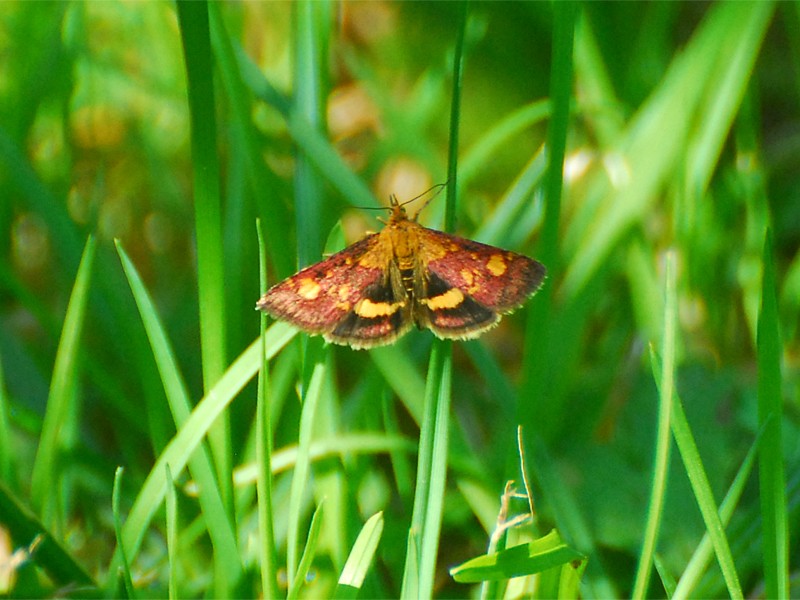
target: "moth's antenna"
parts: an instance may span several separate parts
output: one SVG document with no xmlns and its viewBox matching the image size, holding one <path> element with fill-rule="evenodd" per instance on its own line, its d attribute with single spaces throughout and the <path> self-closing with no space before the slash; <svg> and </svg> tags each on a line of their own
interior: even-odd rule
<svg viewBox="0 0 800 600">
<path fill-rule="evenodd" d="M 401 207 L 416 201 L 430 193 L 436 190 L 436 191 L 423 205 L 417 212 L 416 214 L 418 214 L 446 187 L 447 182 L 443 182 L 435 185 L 412 199 L 400 203 L 394 194 L 390 194 L 390 206 L 397 206 Z M 387 210 L 387 207 L 381 206 L 377 207 L 353 207 L 360 210 Z"/>
<path fill-rule="evenodd" d="M 443 183 L 440 183 L 433 186 L 424 192 L 413 198 L 400 204 L 399 206 L 404 206 L 421 198 L 433 192 L 434 192 L 416 212 L 413 218 L 415 221 L 417 216 L 432 200 L 436 198 L 441 191 L 447 186 L 447 180 Z"/>
</svg>

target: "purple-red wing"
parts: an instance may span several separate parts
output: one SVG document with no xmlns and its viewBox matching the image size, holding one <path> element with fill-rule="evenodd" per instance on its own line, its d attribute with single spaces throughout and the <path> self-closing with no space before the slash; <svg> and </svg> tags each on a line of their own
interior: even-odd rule
<svg viewBox="0 0 800 600">
<path fill-rule="evenodd" d="M 510 311 L 518 307 L 541 286 L 545 276 L 546 270 L 542 264 L 523 255 L 434 230 L 424 228 L 421 232 L 420 257 L 422 264 L 427 264 L 427 268 L 448 284 L 457 288 L 485 307 L 501 313 Z M 488 268 L 489 261 L 496 256 L 501 257 L 506 269 L 498 275 Z M 448 252 L 443 256 L 439 257 L 441 253 L 431 251 L 426 257 L 426 248 L 441 248 L 443 244 Z"/>
<path fill-rule="evenodd" d="M 272 287 L 257 303 L 257 308 L 264 310 L 274 317 L 288 321 L 309 332 L 316 333 L 324 333 L 330 331 L 349 311 L 362 296 L 365 289 L 383 279 L 385 269 L 365 267 L 359 264 L 359 259 L 374 249 L 379 238 L 379 234 L 373 234 L 318 263 L 313 264 Z M 320 284 L 319 294 L 313 299 L 304 298 L 297 290 L 307 279 Z"/>
</svg>

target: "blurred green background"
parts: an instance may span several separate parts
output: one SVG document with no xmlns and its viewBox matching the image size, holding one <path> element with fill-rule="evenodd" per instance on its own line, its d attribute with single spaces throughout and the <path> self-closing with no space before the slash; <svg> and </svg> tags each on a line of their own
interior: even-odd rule
<svg viewBox="0 0 800 600">
<path fill-rule="evenodd" d="M 550 88 L 553 63 L 553 5 L 542 2 L 473 2 L 466 25 L 459 127 L 457 233 L 550 261 L 546 290 L 479 340 L 454 344 L 451 461 L 437 567 L 436 594 L 463 598 L 476 590 L 453 582 L 446 569 L 485 551 L 506 480 L 519 480 L 515 427 L 522 422 L 540 446 L 529 458 L 540 532 L 555 527 L 590 558 L 581 592 L 587 597 L 631 595 L 651 486 L 658 399 L 647 346 L 662 347 L 665 254 L 675 252 L 678 303 L 677 385 L 717 502 L 721 501 L 759 433 L 757 333 L 766 227 L 772 228 L 780 334 L 783 449 L 791 545 L 796 549 L 800 493 L 798 308 L 800 304 L 800 16 L 797 3 L 587 3 L 578 5 L 574 36 L 571 97 L 557 249 L 540 248 Z M 199 278 L 207 267 L 198 261 L 197 147 L 193 160 L 186 78 L 185 27 L 171 2 L 5 2 L 0 11 L 0 476 L 8 493 L 34 512 L 96 582 L 105 582 L 116 544 L 110 501 L 116 466 L 125 466 L 120 497 L 123 518 L 175 429 L 153 353 L 113 242 L 118 239 L 149 290 L 193 403 L 210 387 L 201 349 Z M 220 198 L 218 270 L 211 273 L 223 295 L 211 313 L 219 326 L 216 362 L 229 366 L 258 336 L 259 259 L 255 220 L 263 221 L 270 283 L 381 225 L 366 207 L 387 203 L 390 192 L 406 200 L 447 179 L 452 63 L 460 11 L 458 3 L 334 2 L 254 2 L 211 5 L 213 96 L 204 97 L 214 137 L 196 140 L 217 162 Z M 363 520 L 383 509 L 386 527 L 362 597 L 395 597 L 399 590 L 413 495 L 414 451 L 431 334 L 414 331 L 386 353 L 329 349 L 324 409 L 314 432 L 322 443 L 356 432 L 404 436 L 405 449 L 335 451 L 314 462 L 303 517 L 324 494 L 331 520 L 324 526 L 307 597 L 328 596 Z M 673 453 L 658 552 L 661 579 L 680 578 L 705 529 L 680 458 Z M 210 594 L 211 549 L 186 472 L 178 474 L 181 549 L 177 570 L 183 595 Z M 727 532 L 744 594 L 757 596 L 764 585 L 758 477 L 750 475 Z M 302 343 L 295 340 L 277 355 L 270 382 L 275 451 L 297 444 Z M 97 241 L 85 312 L 68 372 L 59 376 L 54 361 L 87 236 Z M 147 595 L 167 595 L 166 531 L 160 510 L 131 566 L 135 585 Z M 245 574 L 244 595 L 259 594 L 253 479 L 235 486 L 234 523 Z M 229 460 L 235 469 L 255 461 L 255 384 L 249 383 L 228 408 Z M 66 582 L 42 578 L 35 559 L 16 571 L 4 590 L 21 596 L 51 593 Z M 279 560 L 283 560 L 290 471 L 276 474 L 274 509 Z M 714 560 L 691 594 L 710 598 L 727 592 Z M 30 475 L 36 462 L 49 465 L 46 489 L 56 507 L 46 511 Z M 60 377 L 65 377 L 63 412 L 50 429 L 43 426 Z M 421 223 L 442 229 L 444 196 L 421 213 Z M 0 535 L 0 558 L 33 541 Z M 42 459 L 43 431 L 54 432 L 52 458 Z M 664 583 L 653 580 L 648 595 L 665 596 Z"/>
</svg>

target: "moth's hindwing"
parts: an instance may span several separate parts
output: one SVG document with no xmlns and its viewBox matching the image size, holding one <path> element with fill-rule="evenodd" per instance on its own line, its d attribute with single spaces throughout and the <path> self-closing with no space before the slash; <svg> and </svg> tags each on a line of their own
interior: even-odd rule
<svg viewBox="0 0 800 600">
<path fill-rule="evenodd" d="M 512 311 L 522 305 L 528 297 L 537 291 L 543 282 L 546 270 L 541 263 L 520 254 L 422 227 L 420 234 L 419 281 L 415 286 L 419 291 L 415 312 L 416 320 L 433 331 L 439 338 L 466 339 L 476 337 L 499 321 L 501 315 Z"/>
</svg>

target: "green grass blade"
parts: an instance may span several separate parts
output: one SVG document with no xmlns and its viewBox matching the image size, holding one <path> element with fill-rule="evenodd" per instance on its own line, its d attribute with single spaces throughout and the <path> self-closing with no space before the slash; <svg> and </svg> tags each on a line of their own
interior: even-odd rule
<svg viewBox="0 0 800 600">
<path fill-rule="evenodd" d="M 457 581 L 463 583 L 474 583 L 486 581 L 495 581 L 539 573 L 575 561 L 583 561 L 586 557 L 562 541 L 556 530 L 554 530 L 545 536 L 531 542 L 514 546 L 498 552 L 473 558 L 449 570 L 451 575 Z"/>
<path fill-rule="evenodd" d="M 293 140 L 314 165 L 319 172 L 340 194 L 344 200 L 354 206 L 368 207 L 377 205 L 374 197 L 366 185 L 345 163 L 331 143 L 300 115 L 291 110 L 287 100 L 277 91 L 263 75 L 258 67 L 241 49 L 237 49 L 237 57 L 242 78 L 254 95 L 280 112 L 286 120 L 286 124 Z"/>
<path fill-rule="evenodd" d="M 14 453 L 12 450 L 12 445 L 10 423 L 9 419 L 10 407 L 9 399 L 5 384 L 5 379 L 2 355 L 0 355 L 0 482 L 4 482 L 10 486 L 15 485 Z"/>
<path fill-rule="evenodd" d="M 191 449 L 193 451 L 208 431 L 204 424 L 197 432 L 192 430 L 198 427 L 196 415 L 200 404 L 190 416 L 190 401 L 172 349 L 150 298 L 133 264 L 118 243 L 118 251 L 149 338 L 173 416 L 179 431 L 154 467 L 160 470 L 150 475 L 157 481 L 158 491 L 148 488 L 147 480 L 140 493 L 140 499 L 147 489 L 149 494 L 157 493 L 159 504 L 167 490 L 161 461 L 169 464 L 176 474 L 181 471 L 189 456 L 183 456 L 176 461 L 166 459 L 171 446 L 184 434 L 195 440 Z M 227 516 L 215 479 L 212 466 L 205 453 L 201 450 L 190 459 L 192 474 L 201 484 L 200 502 L 206 519 L 209 533 L 220 561 L 218 574 L 224 579 L 218 585 L 232 590 L 242 573 L 242 567 L 238 557 L 236 538 L 231 521 Z M 135 555 L 144 530 L 136 533 L 132 542 L 130 529 L 126 527 L 123 541 L 131 546 L 125 547 L 130 561 Z M 152 517 L 153 505 L 143 520 L 134 519 L 131 528 L 147 525 Z M 223 401 L 216 415 L 220 414 L 228 402 Z M 247 380 L 255 373 L 254 368 Z M 257 347 L 255 342 L 250 349 Z M 232 394 L 238 393 L 239 387 Z"/>
<path fill-rule="evenodd" d="M 166 489 L 166 538 L 168 561 L 168 597 L 172 600 L 180 598 L 179 589 L 178 555 L 179 551 L 178 528 L 178 512 L 177 495 L 175 489 L 175 484 L 168 464 L 165 465 Z"/>
<path fill-rule="evenodd" d="M 92 578 L 68 551 L 64 548 L 44 525 L 11 491 L 4 482 L 0 481 L 0 511 L 3 526 L 15 544 L 32 546 L 32 553 L 36 564 L 41 567 L 56 584 L 65 587 L 73 587 L 79 589 L 88 588 L 93 590 L 97 587 Z"/>
<path fill-rule="evenodd" d="M 713 555 L 714 548 L 709 532 L 707 531 L 694 553 L 678 582 L 673 594 L 674 600 L 689 598 L 711 559 Z M 755 461 L 758 444 L 758 439 L 750 449 L 738 471 L 734 480 L 720 506 L 719 517 L 723 526 L 727 526 L 740 499 L 744 490 Z"/>
<path fill-rule="evenodd" d="M 762 294 L 761 309 L 759 314 L 757 342 L 758 352 L 758 418 L 760 427 L 764 430 L 759 453 L 759 476 L 762 523 L 762 543 L 766 596 L 770 598 L 789 598 L 788 528 L 785 469 L 783 459 L 782 425 L 783 421 L 782 382 L 780 367 L 781 355 L 781 343 L 779 330 L 775 272 L 773 260 L 772 237 L 771 231 L 767 230 L 764 241 Z"/>
<path fill-rule="evenodd" d="M 666 257 L 666 280 L 664 328 L 662 342 L 663 369 L 659 389 L 659 407 L 652 489 L 644 538 L 632 594 L 632 598 L 646 598 L 647 590 L 660 528 L 667 482 L 670 445 L 670 425 L 674 387 L 675 353 L 677 318 L 677 298 L 674 251 L 670 251 Z"/>
<path fill-rule="evenodd" d="M 256 446 L 258 514 L 259 521 L 262 594 L 267 598 L 277 597 L 277 560 L 275 547 L 272 468 L 273 453 L 272 442 L 273 428 L 271 420 L 269 377 L 269 367 L 267 359 L 267 344 L 265 334 L 267 317 L 263 312 L 260 317 L 261 363 L 258 380 L 258 392 L 256 416 Z M 257 221 L 257 229 L 260 263 L 260 289 L 263 294 L 267 288 L 267 272 L 264 236 L 260 221 Z"/>
<path fill-rule="evenodd" d="M 122 538 L 122 521 L 119 504 L 120 504 L 121 486 L 122 477 L 124 469 L 122 467 L 118 467 L 115 472 L 114 482 L 112 494 L 112 507 L 114 523 L 114 527 L 117 543 L 121 558 L 121 569 L 117 576 L 121 577 L 124 583 L 124 587 L 128 598 L 136 598 L 131 576 L 130 565 L 124 547 L 121 542 Z"/>
<path fill-rule="evenodd" d="M 33 505 L 40 509 L 43 522 L 51 526 L 56 524 L 63 525 L 64 521 L 57 505 L 59 494 L 53 491 L 61 489 L 61 476 L 63 471 L 59 469 L 59 452 L 64 442 L 65 426 L 75 422 L 74 414 L 77 409 L 76 400 L 82 332 L 85 319 L 96 244 L 94 238 L 90 236 L 86 243 L 69 302 L 55 361 L 39 445 L 31 474 L 31 497 Z"/>
<path fill-rule="evenodd" d="M 442 346 L 441 371 L 433 376 L 439 380 L 434 384 L 436 400 L 435 405 L 435 416 L 431 462 L 424 467 L 429 469 L 428 480 L 428 494 L 426 499 L 425 518 L 421 531 L 420 550 L 420 591 L 423 597 L 432 597 L 444 505 L 444 498 L 447 476 L 449 425 L 452 386 L 452 342 L 436 340 L 435 344 Z"/>
<path fill-rule="evenodd" d="M 570 112 L 572 88 L 574 30 L 578 4 L 574 2 L 553 3 L 554 28 L 552 41 L 553 55 L 550 78 L 550 90 L 552 109 L 552 116 L 548 126 L 547 141 L 547 170 L 544 176 L 545 209 L 538 256 L 548 270 L 548 277 L 553 280 L 560 275 L 558 234 L 561 217 L 561 196 L 563 184 L 563 167 Z M 549 347 L 553 324 L 551 320 L 552 312 L 553 285 L 546 283 L 528 310 L 523 357 L 523 375 L 521 391 L 536 390 L 532 395 L 533 401 L 525 408 L 521 408 L 516 422 L 522 425 L 526 435 L 542 434 L 547 429 L 547 419 L 541 420 L 538 415 L 549 413 L 543 400 L 548 396 L 549 372 L 553 365 L 543 357 L 549 356 L 551 351 Z"/>
<path fill-rule="evenodd" d="M 413 510 L 404 571 L 404 581 L 400 598 L 427 597 L 422 592 L 423 581 L 421 577 L 421 570 L 423 569 L 421 544 L 432 477 L 431 466 L 432 462 L 437 411 L 436 407 L 441 379 L 444 345 L 434 341 L 431 352 L 428 373 L 428 382 L 425 390 L 424 411 L 422 416 L 419 443 L 418 458 Z M 412 583 L 419 587 L 407 588 L 406 583 Z M 414 565 L 420 570 L 412 572 Z"/>
<path fill-rule="evenodd" d="M 301 517 L 304 503 L 303 499 L 310 474 L 310 449 L 314 428 L 314 421 L 322 389 L 322 385 L 325 380 L 327 367 L 322 352 L 320 339 L 315 338 L 309 341 L 309 350 L 307 357 L 315 354 L 318 358 L 313 366 L 309 380 L 303 399 L 300 421 L 297 458 L 292 478 L 289 507 L 287 518 L 287 576 L 289 581 L 294 581 L 298 567 L 298 555 Z M 312 349 L 311 345 L 318 346 Z"/>
<path fill-rule="evenodd" d="M 354 592 L 362 587 L 366 575 L 374 560 L 376 551 L 381 538 L 384 526 L 383 512 L 379 512 L 369 518 L 362 528 L 353 546 L 340 576 L 334 598 L 350 598 L 355 596 Z"/>
<path fill-rule="evenodd" d="M 294 107 L 293 113 L 323 134 L 325 119 L 323 104 L 326 95 L 324 70 L 327 66 L 327 47 L 323 40 L 327 40 L 329 25 L 324 18 L 330 10 L 328 2 L 315 2 L 311 0 L 299 0 L 293 4 L 295 32 Z M 297 241 L 298 245 L 298 263 L 301 268 L 319 259 L 322 251 L 323 238 L 321 226 L 322 211 L 321 206 L 324 202 L 324 188 L 308 156 L 301 154 L 296 158 L 294 179 Z"/>
<path fill-rule="evenodd" d="M 302 588 L 305 582 L 315 556 L 322 520 L 323 510 L 324 504 L 320 503 L 317 507 L 312 518 L 304 550 L 294 577 L 290 581 L 292 582 L 287 594 L 287 600 L 293 600 L 299 597 Z"/>
<path fill-rule="evenodd" d="M 743 598 L 743 594 L 728 541 L 706 472 L 680 399 L 675 392 L 672 403 L 671 427 L 676 443 L 706 526 L 707 532 L 713 544 L 731 598 Z M 651 361 L 654 377 L 660 388 L 663 381 L 663 372 L 657 355 L 651 345 Z"/>
<path fill-rule="evenodd" d="M 188 98 L 190 111 L 195 223 L 196 231 L 200 336 L 204 390 L 208 391 L 219 379 L 226 367 L 226 324 L 224 254 L 222 239 L 222 214 L 220 192 L 219 162 L 217 156 L 216 113 L 208 11 L 208 4 L 204 1 L 178 3 L 177 7 L 186 65 Z M 230 429 L 227 414 L 223 414 L 209 437 L 222 499 L 230 519 L 233 519 L 232 463 Z M 217 589 L 221 595 L 229 595 L 233 590 Z M 220 563 L 216 563 L 219 575 L 226 568 Z"/>
<path fill-rule="evenodd" d="M 518 108 L 500 120 L 487 130 L 463 155 L 459 162 L 460 182 L 463 188 L 467 187 L 469 182 L 479 174 L 481 170 L 486 168 L 491 164 L 494 153 L 502 147 L 510 142 L 512 138 L 550 116 L 550 104 L 548 100 L 540 100 Z"/>
</svg>

